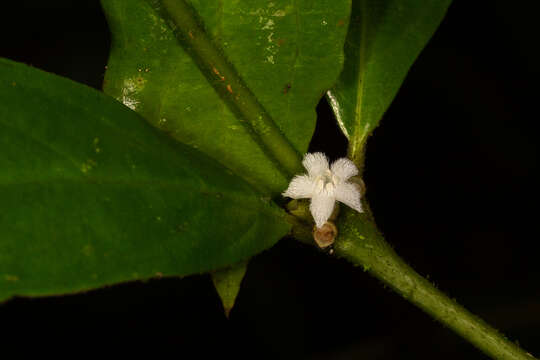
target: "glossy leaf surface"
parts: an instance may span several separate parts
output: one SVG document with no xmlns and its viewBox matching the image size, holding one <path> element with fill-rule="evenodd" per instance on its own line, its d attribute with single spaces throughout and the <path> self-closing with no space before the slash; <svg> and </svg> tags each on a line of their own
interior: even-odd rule
<svg viewBox="0 0 540 360">
<path fill-rule="evenodd" d="M 338 82 L 334 88 L 327 93 L 328 99 L 342 130 L 349 139 L 349 156 L 360 166 L 364 144 L 369 135 L 376 127 L 398 91 L 409 69 L 442 20 L 452 0 L 436 0 L 432 1 L 418 0 L 359 0 L 353 2 L 352 12 L 345 49 L 345 64 Z"/>
<path fill-rule="evenodd" d="M 160 133 L 137 114 L 108 96 L 68 80 L 6 60 L 0 60 L 0 246 L 0 301 L 15 295 L 44 295 L 81 291 L 113 283 L 157 276 L 180 276 L 220 268 L 247 258 L 271 246 L 290 229 L 283 217 L 284 212 L 240 178 L 233 175 L 213 159 Z"/>
<path fill-rule="evenodd" d="M 261 190 L 273 196 L 287 188 L 288 179 L 267 156 L 246 129 L 241 119 L 232 112 L 226 98 L 215 91 L 213 82 L 228 82 L 217 67 L 204 74 L 176 38 L 168 25 L 150 4 L 160 2 L 140 0 L 101 0 L 112 31 L 113 43 L 104 90 L 141 114 L 154 125 L 168 132 L 176 139 L 208 154 Z M 344 43 L 350 10 L 350 0 L 296 1 L 194 1 L 190 2 L 208 34 L 272 118 L 300 154 L 306 152 L 315 126 L 315 106 L 324 92 L 335 83 L 341 69 Z"/>
</svg>

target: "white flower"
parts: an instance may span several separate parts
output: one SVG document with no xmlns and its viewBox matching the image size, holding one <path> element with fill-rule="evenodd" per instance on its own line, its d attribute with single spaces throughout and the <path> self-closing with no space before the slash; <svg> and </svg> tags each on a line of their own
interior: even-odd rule
<svg viewBox="0 0 540 360">
<path fill-rule="evenodd" d="M 353 176 L 358 175 L 358 170 L 352 161 L 346 158 L 341 158 L 332 163 L 330 168 L 328 160 L 324 153 L 307 153 L 303 160 L 303 164 L 309 174 L 305 175 L 296 175 L 292 180 L 287 189 L 282 195 L 294 199 L 311 198 L 310 210 L 315 221 L 317 228 L 321 228 L 332 214 L 336 200 L 341 202 L 359 212 L 363 212 L 360 200 L 361 195 L 358 187 L 354 184 L 347 181 Z"/>
</svg>

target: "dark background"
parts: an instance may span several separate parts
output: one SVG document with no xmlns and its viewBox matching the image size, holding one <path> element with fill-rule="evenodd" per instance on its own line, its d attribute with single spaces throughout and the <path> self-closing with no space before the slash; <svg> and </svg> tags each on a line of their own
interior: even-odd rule
<svg viewBox="0 0 540 360">
<path fill-rule="evenodd" d="M 540 280 L 537 221 L 538 91 L 538 2 L 525 1 L 464 1 L 456 0 L 439 30 L 416 62 L 378 130 L 369 140 L 366 171 L 367 195 L 381 229 L 395 249 L 423 275 L 428 275 L 441 289 L 536 355 L 540 354 Z M 39 351 L 56 353 L 70 343 L 82 350 L 104 350 L 109 344 L 121 351 L 138 351 L 144 347 L 173 350 L 177 357 L 227 357 L 335 359 L 486 359 L 477 350 L 387 289 L 363 271 L 289 239 L 282 240 L 276 247 L 253 258 L 230 320 L 226 320 L 208 275 L 120 285 L 79 295 L 34 299 L 14 299 L 0 306 L 0 328 L 8 335 L 0 337 L 0 345 L 45 344 Z M 0 10 L 1 55 L 100 88 L 110 43 L 107 25 L 98 1 L 55 1 L 7 1 Z M 324 151 L 334 158 L 345 155 L 346 144 L 335 125 L 325 100 L 318 107 L 319 119 L 311 150 Z"/>
</svg>

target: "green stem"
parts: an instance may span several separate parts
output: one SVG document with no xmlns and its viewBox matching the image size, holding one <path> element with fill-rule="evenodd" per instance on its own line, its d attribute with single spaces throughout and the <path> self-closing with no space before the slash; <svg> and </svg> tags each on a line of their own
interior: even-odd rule
<svg viewBox="0 0 540 360">
<path fill-rule="evenodd" d="M 232 64 L 228 62 L 223 51 L 208 35 L 199 21 L 193 8 L 183 0 L 149 0 L 150 4 L 168 21 L 175 35 L 184 48 L 192 57 L 211 84 L 229 107 L 239 118 L 244 120 L 244 124 L 258 143 L 260 143 L 267 154 L 287 174 L 291 176 L 302 171 L 300 154 L 295 150 L 254 95 L 240 77 Z"/>
<path fill-rule="evenodd" d="M 378 230 L 369 214 L 348 211 L 341 217 L 339 225 L 340 234 L 334 246 L 336 255 L 345 258 L 354 264 L 363 266 L 366 270 L 396 291 L 400 295 L 454 331 L 486 354 L 494 359 L 530 360 L 535 358 L 508 340 L 499 332 L 449 298 L 416 272 L 400 258 L 386 242 Z"/>
<path fill-rule="evenodd" d="M 316 246 L 316 244 L 313 238 L 313 226 L 305 222 L 301 219 L 293 215 L 287 214 L 286 221 L 292 225 L 289 234 L 291 237 L 298 241 L 309 245 Z"/>
</svg>

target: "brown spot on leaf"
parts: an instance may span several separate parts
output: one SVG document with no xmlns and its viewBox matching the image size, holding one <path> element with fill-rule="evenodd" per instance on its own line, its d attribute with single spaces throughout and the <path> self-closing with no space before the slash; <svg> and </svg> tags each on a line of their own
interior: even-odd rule
<svg viewBox="0 0 540 360">
<path fill-rule="evenodd" d="M 215 74 L 219 77 L 221 81 L 224 81 L 225 79 L 225 77 L 221 75 L 218 69 L 214 67 L 212 67 L 212 70 L 214 73 Z"/>
<path fill-rule="evenodd" d="M 284 95 L 285 93 L 286 95 L 291 88 L 293 86 L 289 83 L 287 83 L 284 88 L 283 91 Z"/>
</svg>

